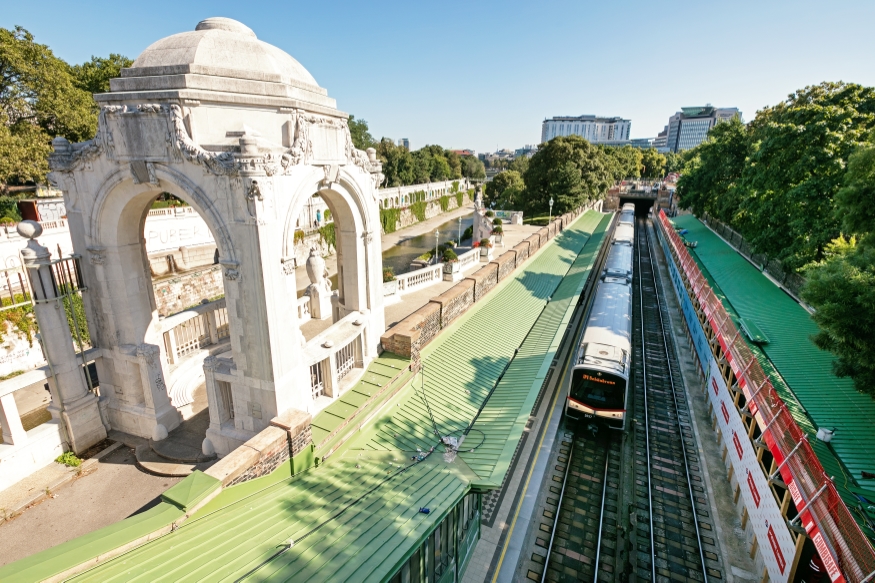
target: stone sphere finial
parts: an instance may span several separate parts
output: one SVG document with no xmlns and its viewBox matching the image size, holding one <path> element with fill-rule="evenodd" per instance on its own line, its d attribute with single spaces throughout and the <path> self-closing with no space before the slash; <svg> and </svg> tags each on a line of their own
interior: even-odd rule
<svg viewBox="0 0 875 583">
<path fill-rule="evenodd" d="M 40 236 L 43 232 L 43 228 L 38 222 L 30 220 L 25 220 L 18 223 L 17 227 L 17 231 L 20 236 L 27 239 L 34 239 Z"/>
</svg>

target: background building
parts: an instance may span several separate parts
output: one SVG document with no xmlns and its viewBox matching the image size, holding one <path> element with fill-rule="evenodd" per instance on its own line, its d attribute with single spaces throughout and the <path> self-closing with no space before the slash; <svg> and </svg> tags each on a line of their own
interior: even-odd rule
<svg viewBox="0 0 875 583">
<path fill-rule="evenodd" d="M 599 117 L 592 115 L 584 115 L 575 117 L 556 117 L 543 120 L 541 142 L 543 143 L 557 136 L 579 135 L 590 142 L 599 144 L 608 143 L 624 142 L 629 140 L 631 121 L 618 117 Z"/>
<path fill-rule="evenodd" d="M 409 151 L 410 150 L 410 146 L 409 139 L 407 138 L 402 138 L 398 140 L 397 145 L 405 148 Z"/>
<path fill-rule="evenodd" d="M 722 121 L 728 121 L 737 116 L 741 119 L 741 112 L 736 108 L 717 108 L 707 104 L 706 106 L 692 107 L 686 107 L 669 118 L 667 129 L 666 148 L 670 151 L 676 152 L 693 148 L 703 142 L 711 128 Z"/>
</svg>

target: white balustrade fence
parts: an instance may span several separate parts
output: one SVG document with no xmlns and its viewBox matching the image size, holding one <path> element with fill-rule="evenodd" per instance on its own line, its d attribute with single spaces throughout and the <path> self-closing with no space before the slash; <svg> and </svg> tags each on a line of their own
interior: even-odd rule
<svg viewBox="0 0 875 583">
<path fill-rule="evenodd" d="M 300 323 L 303 323 L 311 319 L 310 305 L 310 296 L 305 295 L 297 299 L 297 312 L 298 318 Z"/>
<path fill-rule="evenodd" d="M 178 364 L 181 358 L 198 350 L 207 345 L 216 344 L 230 335 L 225 298 L 196 306 L 163 320 L 163 334 L 168 363 L 172 365 Z"/>
<path fill-rule="evenodd" d="M 471 186 L 465 178 L 457 180 L 451 180 L 396 187 L 382 188 L 377 191 L 377 198 L 379 199 L 381 208 L 404 208 L 415 202 L 412 195 L 416 192 L 425 192 L 427 202 L 444 196 L 453 195 L 453 183 L 458 182 L 458 192 L 466 192 Z"/>
</svg>

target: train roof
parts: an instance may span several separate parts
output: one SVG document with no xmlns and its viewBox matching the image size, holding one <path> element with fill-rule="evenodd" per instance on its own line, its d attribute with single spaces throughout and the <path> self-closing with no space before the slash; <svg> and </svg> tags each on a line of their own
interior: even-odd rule
<svg viewBox="0 0 875 583">
<path fill-rule="evenodd" d="M 619 360 L 619 351 L 625 351 L 628 355 L 631 350 L 631 316 L 632 308 L 631 285 L 627 280 L 608 277 L 605 281 L 600 283 L 592 306 L 585 331 L 581 343 L 609 347 L 603 351 L 613 353 L 606 356 L 606 360 Z"/>
<path fill-rule="evenodd" d="M 612 240 L 614 242 L 628 243 L 631 246 L 634 242 L 634 225 L 620 222 L 617 226 L 614 232 Z"/>
<path fill-rule="evenodd" d="M 622 211 L 625 211 L 630 210 L 634 212 L 636 207 L 634 203 L 625 203 L 622 207 Z"/>
<path fill-rule="evenodd" d="M 621 243 L 611 244 L 604 266 L 604 272 L 608 274 L 621 276 L 626 275 L 632 276 L 633 270 L 633 251 L 631 246 Z"/>
</svg>

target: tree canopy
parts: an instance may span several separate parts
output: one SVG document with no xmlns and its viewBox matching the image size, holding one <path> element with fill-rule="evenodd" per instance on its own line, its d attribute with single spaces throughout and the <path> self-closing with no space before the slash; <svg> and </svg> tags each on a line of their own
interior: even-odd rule
<svg viewBox="0 0 875 583">
<path fill-rule="evenodd" d="M 363 119 L 356 119 L 354 115 L 349 116 L 348 124 L 353 144 L 358 150 L 365 150 L 369 148 L 376 147 L 376 141 L 369 131 L 368 122 Z"/>
<path fill-rule="evenodd" d="M 755 251 L 780 260 L 790 269 L 798 269 L 807 264 L 824 258 L 826 246 L 839 235 L 840 225 L 835 213 L 835 197 L 842 185 L 849 156 L 875 126 L 875 89 L 844 83 L 824 83 L 799 90 L 777 105 L 761 110 L 747 127 L 736 121 L 719 124 L 712 129 L 707 140 L 684 155 L 686 167 L 678 185 L 679 204 L 698 213 L 707 212 L 728 222 L 746 238 Z"/>
<path fill-rule="evenodd" d="M 554 201 L 553 214 L 561 214 L 597 198 L 602 195 L 615 180 L 619 165 L 615 159 L 611 159 L 605 154 L 605 150 L 591 144 L 578 135 L 556 137 L 541 146 L 529 162 L 529 167 L 524 176 L 525 190 L 525 210 L 530 213 L 543 213 L 549 210 L 548 202 L 552 197 Z"/>
<path fill-rule="evenodd" d="M 705 142 L 684 154 L 684 170 L 677 188 L 680 204 L 698 214 L 707 213 L 733 226 L 750 244 L 754 252 L 780 260 L 787 269 L 804 272 L 807 280 L 800 294 L 815 310 L 813 318 L 820 329 L 813 342 L 836 355 L 835 373 L 853 378 L 856 388 L 875 396 L 875 343 L 871 342 L 875 321 L 875 108 L 875 89 L 851 83 L 823 83 L 796 91 L 780 104 L 760 110 L 753 121 L 745 127 L 738 120 L 714 126 Z"/>
<path fill-rule="evenodd" d="M 834 239 L 826 248 L 825 258 L 808 266 L 806 272 L 807 278 L 802 297 L 816 309 L 813 318 L 821 331 L 813 339 L 820 348 L 833 352 L 837 357 L 835 371 L 838 376 L 851 376 L 857 389 L 875 397 L 875 345 L 872 341 L 872 332 L 875 328 L 875 207 L 875 143 L 869 143 L 858 148 L 849 158 L 843 186 L 836 195 L 836 217 L 847 235 Z"/>
<path fill-rule="evenodd" d="M 641 170 L 640 175 L 645 178 L 654 179 L 658 179 L 664 177 L 666 173 L 666 165 L 667 161 L 666 156 L 660 153 L 654 148 L 648 148 L 641 151 Z"/>
<path fill-rule="evenodd" d="M 479 160 L 469 161 L 470 156 L 462 157 L 437 145 L 429 145 L 412 152 L 405 147 L 396 145 L 392 139 L 384 137 L 376 147 L 377 153 L 383 164 L 383 172 L 386 178 L 384 185 L 390 187 L 416 184 L 467 177 L 473 179 L 485 179 L 485 170 Z"/>
<path fill-rule="evenodd" d="M 496 175 L 491 181 L 487 182 L 484 188 L 484 203 L 488 205 L 494 205 L 499 208 L 514 208 L 514 205 L 524 203 L 522 195 L 525 189 L 525 184 L 520 173 L 514 170 L 506 170 Z"/>
</svg>

